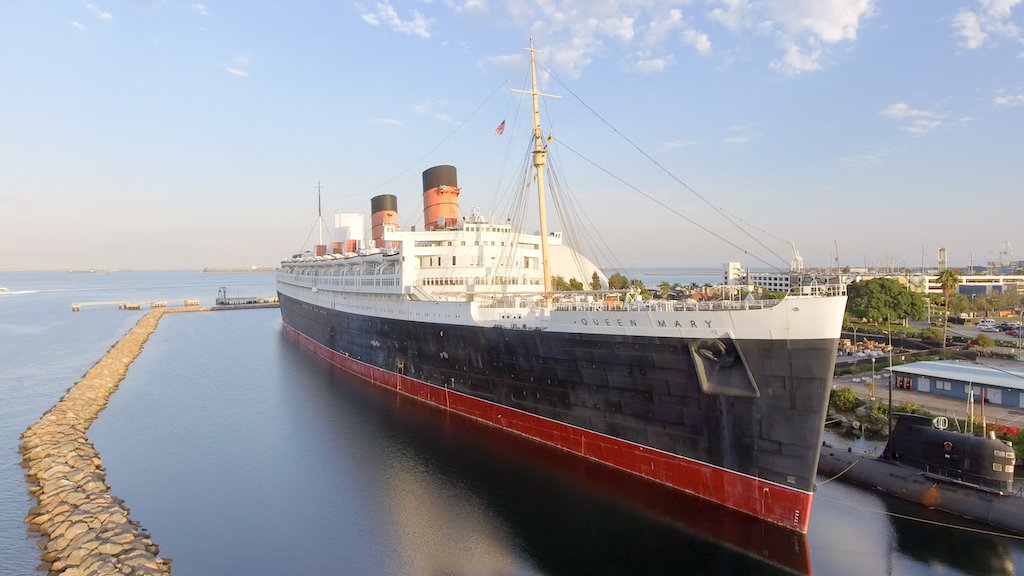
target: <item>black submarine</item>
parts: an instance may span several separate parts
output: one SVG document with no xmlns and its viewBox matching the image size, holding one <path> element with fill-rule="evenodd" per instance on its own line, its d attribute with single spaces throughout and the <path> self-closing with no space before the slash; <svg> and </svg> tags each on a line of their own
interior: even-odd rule
<svg viewBox="0 0 1024 576">
<path fill-rule="evenodd" d="M 823 443 L 820 454 L 818 472 L 829 477 L 860 485 L 927 506 L 1024 535 L 1024 498 L 1012 488 L 1015 454 L 1011 443 L 1007 441 L 964 434 L 937 428 L 931 419 L 920 415 L 900 414 L 881 456 L 839 448 Z"/>
</svg>

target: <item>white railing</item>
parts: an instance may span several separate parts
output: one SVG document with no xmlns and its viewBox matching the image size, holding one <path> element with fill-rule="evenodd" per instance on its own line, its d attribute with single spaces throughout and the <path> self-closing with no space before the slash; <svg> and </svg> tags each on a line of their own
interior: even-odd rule
<svg viewBox="0 0 1024 576">
<path fill-rule="evenodd" d="M 648 300 L 627 303 L 613 302 L 561 302 L 554 305 L 554 310 L 565 311 L 578 311 L 669 312 L 696 311 L 740 310 L 752 310 L 773 308 L 783 300 L 738 300 L 701 301 L 690 303 L 676 301 Z"/>
<path fill-rule="evenodd" d="M 790 289 L 787 297 L 833 297 L 846 295 L 847 291 L 847 284 L 814 284 L 803 286 L 795 286 Z"/>
</svg>

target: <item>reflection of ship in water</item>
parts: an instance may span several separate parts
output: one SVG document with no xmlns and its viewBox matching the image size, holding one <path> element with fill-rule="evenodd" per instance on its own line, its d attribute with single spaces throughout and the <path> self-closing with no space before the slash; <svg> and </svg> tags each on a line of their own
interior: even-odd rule
<svg viewBox="0 0 1024 576">
<path fill-rule="evenodd" d="M 1015 567 L 1009 548 L 1004 540 L 998 537 L 975 532 L 937 526 L 915 520 L 889 515 L 897 551 L 919 562 L 933 566 L 938 564 L 969 574 L 983 574 L 995 576 L 1011 576 L 1016 574 Z M 950 514 L 935 510 L 925 510 L 907 501 L 885 496 L 883 500 L 888 513 L 917 518 L 923 515 L 925 519 L 946 524 L 972 526 L 986 531 L 989 527 L 969 522 Z"/>
<path fill-rule="evenodd" d="M 420 575 L 501 576 L 519 573 L 516 569 L 516 557 L 508 548 L 507 535 L 501 533 L 499 524 L 485 514 L 485 506 L 470 492 L 455 487 L 456 494 L 445 494 L 436 486 L 444 484 L 430 468 L 412 458 L 393 462 L 388 478 L 394 535 L 402 566 L 400 572 Z M 452 505 L 453 496 L 460 502 L 456 507 Z"/>
<path fill-rule="evenodd" d="M 792 573 L 810 574 L 810 563 L 805 536 L 701 499 L 683 495 L 668 487 L 648 482 L 624 472 L 581 459 L 567 459 L 557 450 L 447 412 L 441 419 L 435 408 L 367 386 L 364 390 L 393 408 L 394 425 L 401 429 L 401 440 L 414 446 L 414 465 L 404 461 L 392 469 L 389 483 L 401 560 L 414 574 L 511 574 L 525 571 L 516 557 L 525 554 L 539 573 L 603 575 L 637 573 L 748 574 Z M 338 379 L 355 380 L 339 370 Z"/>
</svg>

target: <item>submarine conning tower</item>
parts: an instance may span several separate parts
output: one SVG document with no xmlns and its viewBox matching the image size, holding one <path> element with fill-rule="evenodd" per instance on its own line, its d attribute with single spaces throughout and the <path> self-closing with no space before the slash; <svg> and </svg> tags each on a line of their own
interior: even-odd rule
<svg viewBox="0 0 1024 576">
<path fill-rule="evenodd" d="M 430 168 L 423 172 L 423 187 L 424 229 L 428 231 L 453 226 L 457 223 L 459 216 L 458 198 L 460 191 L 457 184 L 457 175 L 455 166 L 445 165 Z"/>
<path fill-rule="evenodd" d="M 385 226 L 391 227 L 392 230 L 398 230 L 397 196 L 391 195 L 379 195 L 371 199 L 371 215 L 372 237 L 374 244 L 377 248 L 385 248 L 385 242 L 383 239 Z M 390 248 L 398 248 L 398 242 L 391 242 Z"/>
</svg>

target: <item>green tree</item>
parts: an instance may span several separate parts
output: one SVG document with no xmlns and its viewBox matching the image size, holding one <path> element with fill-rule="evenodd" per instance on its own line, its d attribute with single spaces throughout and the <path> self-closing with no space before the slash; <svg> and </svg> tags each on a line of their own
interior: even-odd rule
<svg viewBox="0 0 1024 576">
<path fill-rule="evenodd" d="M 973 343 L 980 347 L 991 347 L 995 345 L 994 339 L 989 336 L 985 334 L 979 334 L 975 339 Z"/>
<path fill-rule="evenodd" d="M 570 278 L 568 285 L 569 290 L 577 291 L 581 291 L 585 288 L 582 282 L 574 278 Z"/>
<path fill-rule="evenodd" d="M 628 288 L 630 283 L 628 279 L 621 274 L 616 272 L 609 278 L 608 283 L 609 289 L 614 290 L 623 290 Z"/>
<path fill-rule="evenodd" d="M 664 281 L 659 284 L 662 299 L 667 299 L 671 290 L 672 290 L 672 286 L 668 281 Z"/>
<path fill-rule="evenodd" d="M 590 290 L 601 290 L 602 286 L 601 282 L 600 277 L 597 271 L 594 271 L 590 283 Z"/>
<path fill-rule="evenodd" d="M 991 312 L 998 308 L 997 302 L 994 294 L 980 294 L 974 298 L 972 303 L 974 310 L 981 314 L 984 317 L 989 316 Z"/>
<path fill-rule="evenodd" d="M 558 291 L 562 291 L 569 290 L 569 285 L 561 275 L 556 275 L 552 277 L 552 286 L 553 290 Z"/>
<path fill-rule="evenodd" d="M 898 282 L 889 278 L 877 278 L 871 280 L 853 283 L 848 288 L 848 304 L 847 309 L 852 316 L 866 318 L 877 325 L 880 321 L 909 318 L 917 320 L 923 318 L 925 311 L 924 299 L 920 295 L 911 292 Z"/>
<path fill-rule="evenodd" d="M 948 306 L 948 314 L 957 315 L 964 313 L 973 312 L 974 308 L 971 302 L 967 296 L 958 292 L 954 292 L 946 299 L 946 303 Z"/>
<path fill-rule="evenodd" d="M 947 268 L 940 272 L 937 279 L 940 286 L 945 297 L 946 312 L 945 316 L 947 321 L 943 327 L 943 337 L 942 346 L 944 352 L 947 340 L 947 333 L 949 314 L 950 297 L 956 289 L 960 282 L 961 278 L 957 271 Z"/>
</svg>

